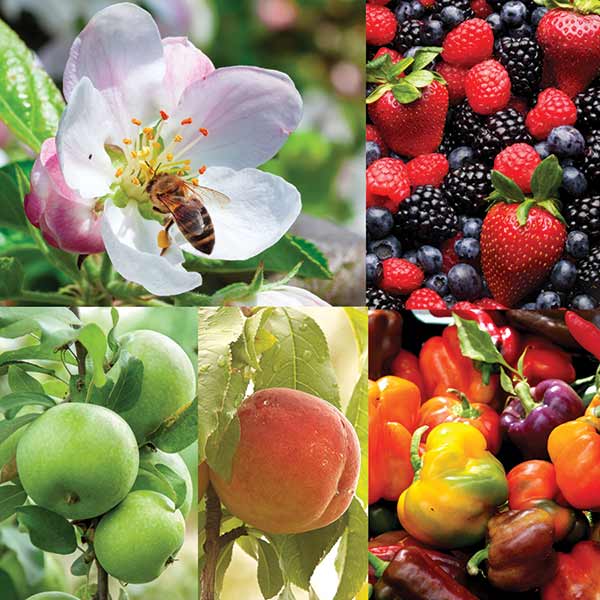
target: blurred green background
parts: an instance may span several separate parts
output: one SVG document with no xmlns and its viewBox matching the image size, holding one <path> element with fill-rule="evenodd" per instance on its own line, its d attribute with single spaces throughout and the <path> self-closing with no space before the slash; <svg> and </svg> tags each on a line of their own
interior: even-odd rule
<svg viewBox="0 0 600 600">
<path fill-rule="evenodd" d="M 209 55 L 217 67 L 244 64 L 282 70 L 292 77 L 304 99 L 304 119 L 280 153 L 263 168 L 287 179 L 301 191 L 305 214 L 331 221 L 364 237 L 364 83 L 364 4 L 354 0 L 144 0 L 138 3 L 152 12 L 163 35 L 186 35 Z M 0 0 L 0 14 L 39 56 L 44 65 L 59 84 L 71 42 L 95 11 L 113 2 L 102 0 Z M 26 287 L 42 291 L 52 291 L 68 282 L 63 275 L 48 265 L 25 234 L 0 228 L 0 255 L 15 255 L 26 267 Z M 27 152 L 0 130 L 0 164 L 27 157 Z"/>
</svg>

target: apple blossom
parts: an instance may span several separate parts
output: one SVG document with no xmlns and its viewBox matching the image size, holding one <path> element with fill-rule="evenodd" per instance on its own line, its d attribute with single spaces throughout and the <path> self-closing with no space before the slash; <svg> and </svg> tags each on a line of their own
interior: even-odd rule
<svg viewBox="0 0 600 600">
<path fill-rule="evenodd" d="M 298 190 L 281 178 L 255 169 L 274 156 L 301 119 L 302 101 L 291 79 L 283 73 L 252 67 L 215 68 L 209 58 L 184 38 L 161 38 L 156 24 L 148 12 L 131 3 L 112 5 L 96 14 L 73 43 L 62 81 L 67 104 L 55 140 L 47 141 L 34 167 L 31 192 L 26 199 L 26 214 L 52 244 L 70 252 L 85 254 L 106 250 L 115 269 L 127 280 L 141 285 L 155 295 L 176 295 L 200 286 L 201 275 L 183 269 L 184 251 L 218 260 L 246 260 L 269 248 L 280 239 L 298 217 L 301 206 Z M 200 195 L 215 227 L 215 246 L 209 257 L 192 247 L 176 227 L 170 228 L 168 248 L 159 242 L 165 238 L 163 216 L 154 212 L 147 188 L 155 174 L 177 175 L 193 188 L 199 186 L 219 191 L 223 202 L 214 195 Z"/>
<path fill-rule="evenodd" d="M 311 292 L 303 288 L 282 284 L 275 284 L 266 288 L 249 297 L 238 300 L 231 304 L 239 306 L 263 306 L 286 307 L 309 306 L 331 306 L 326 302 Z"/>
</svg>

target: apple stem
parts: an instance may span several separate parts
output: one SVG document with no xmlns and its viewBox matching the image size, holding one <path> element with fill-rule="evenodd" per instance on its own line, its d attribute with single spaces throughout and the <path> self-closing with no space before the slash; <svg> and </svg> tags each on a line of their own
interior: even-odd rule
<svg viewBox="0 0 600 600">
<path fill-rule="evenodd" d="M 98 560 L 96 560 L 97 568 L 97 582 L 98 586 L 96 595 L 94 600 L 109 600 L 109 584 L 108 573 L 103 569 Z"/>
</svg>

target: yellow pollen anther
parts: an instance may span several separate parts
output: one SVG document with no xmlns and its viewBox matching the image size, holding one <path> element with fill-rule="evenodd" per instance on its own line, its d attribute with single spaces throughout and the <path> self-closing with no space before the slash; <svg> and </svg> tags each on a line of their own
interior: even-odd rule
<svg viewBox="0 0 600 600">
<path fill-rule="evenodd" d="M 194 186 L 198 186 L 199 184 L 199 182 L 197 178 L 193 178 L 192 180 L 191 178 L 191 182 Z"/>
<path fill-rule="evenodd" d="M 183 139 L 183 137 L 179 134 L 177 134 L 174 138 L 174 142 L 178 143 L 182 141 Z"/>
<path fill-rule="evenodd" d="M 169 162 L 173 161 L 174 156 L 173 155 L 172 153 L 168 153 L 166 156 L 167 161 Z"/>
<path fill-rule="evenodd" d="M 124 145 L 130 145 L 132 142 L 133 141 L 129 138 L 124 138 L 122 141 Z"/>
<path fill-rule="evenodd" d="M 134 185 L 139 186 L 140 184 L 140 183 L 139 179 L 135 176 L 133 177 L 132 177 L 131 181 Z"/>
<path fill-rule="evenodd" d="M 182 126 L 192 124 L 192 118 L 190 117 L 187 118 L 182 120 L 181 123 Z"/>
<path fill-rule="evenodd" d="M 201 175 L 202 175 L 206 172 L 207 168 L 206 165 L 204 165 L 198 170 Z"/>
<path fill-rule="evenodd" d="M 141 151 L 140 153 L 142 158 L 145 158 L 149 156 L 151 151 L 149 146 L 144 146 Z"/>
<path fill-rule="evenodd" d="M 198 130 L 204 137 L 208 136 L 208 130 L 205 128 L 201 128 Z"/>
<path fill-rule="evenodd" d="M 137 125 L 135 126 L 139 126 L 141 125 L 141 121 L 140 120 L 136 118 L 132 118 L 131 120 L 132 124 Z"/>
<path fill-rule="evenodd" d="M 191 160 L 190 159 L 187 159 L 183 160 L 183 162 L 185 165 L 189 165 L 191 164 Z"/>
<path fill-rule="evenodd" d="M 159 142 L 155 141 L 152 144 L 153 148 L 157 149 L 161 146 Z"/>
<path fill-rule="evenodd" d="M 185 175 L 185 171 L 181 170 L 179 170 L 178 172 L 177 170 L 177 175 L 180 176 L 180 177 Z"/>
<path fill-rule="evenodd" d="M 136 151 L 131 151 L 131 156 L 134 160 L 135 159 L 138 157 L 138 152 Z"/>
<path fill-rule="evenodd" d="M 123 172 L 123 168 L 118 168 L 116 172 L 115 173 L 115 177 L 119 178 L 120 177 L 122 176 Z"/>
</svg>

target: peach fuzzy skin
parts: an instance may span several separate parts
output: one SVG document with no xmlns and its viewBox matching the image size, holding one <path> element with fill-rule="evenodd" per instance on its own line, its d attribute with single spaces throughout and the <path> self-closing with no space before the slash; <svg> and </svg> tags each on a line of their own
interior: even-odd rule
<svg viewBox="0 0 600 600">
<path fill-rule="evenodd" d="M 347 510 L 356 489 L 360 465 L 360 448 L 357 436 L 351 424 L 341 412 L 324 400 L 300 391 L 281 388 L 272 388 L 257 392 L 244 401 L 238 411 L 241 429 L 240 442 L 234 457 L 231 480 L 227 483 L 214 471 L 210 471 L 211 481 L 222 501 L 232 513 L 250 525 L 269 533 L 300 533 L 323 527 L 333 522 Z"/>
<path fill-rule="evenodd" d="M 209 479 L 209 475 L 208 466 L 205 461 L 200 463 L 198 469 L 198 482 L 199 498 L 201 499 L 205 494 L 207 490 Z"/>
</svg>

